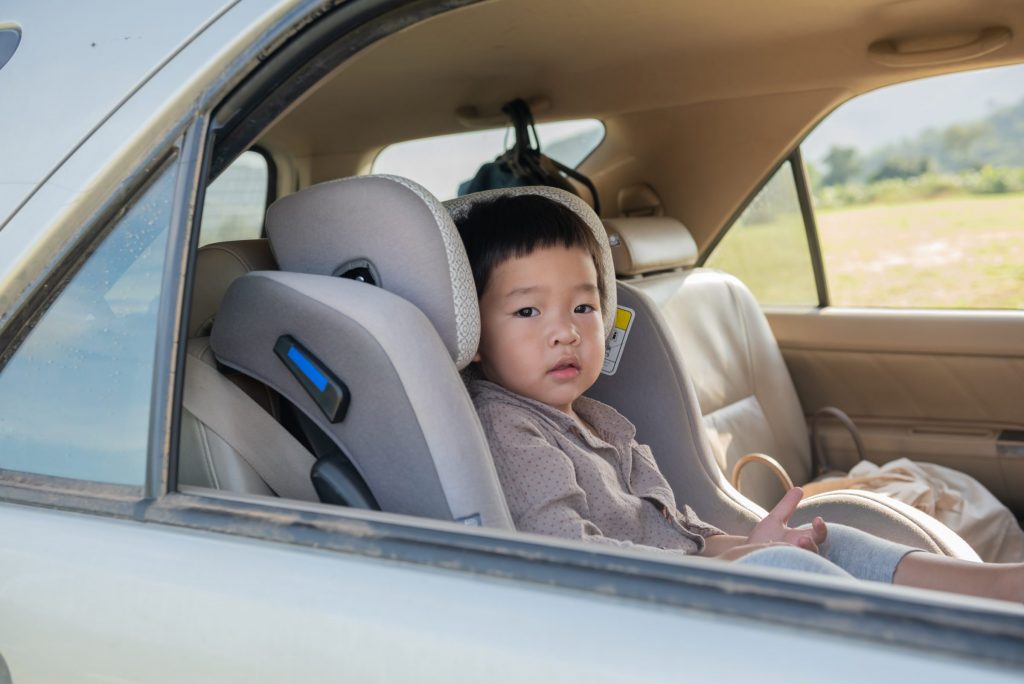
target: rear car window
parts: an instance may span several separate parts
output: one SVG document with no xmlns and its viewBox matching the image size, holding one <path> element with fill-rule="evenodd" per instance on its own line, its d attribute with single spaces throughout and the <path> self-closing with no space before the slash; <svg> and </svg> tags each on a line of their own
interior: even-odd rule
<svg viewBox="0 0 1024 684">
<path fill-rule="evenodd" d="M 271 174 L 271 167 L 266 156 L 254 150 L 250 150 L 243 153 L 208 186 L 205 196 L 200 233 L 200 246 L 216 242 L 257 238 L 262 236 L 264 216 L 268 203 Z"/>
<path fill-rule="evenodd" d="M 382 149 L 373 162 L 371 173 L 391 174 L 409 178 L 422 185 L 441 201 L 458 197 L 459 185 L 472 178 L 482 164 L 492 161 L 514 143 L 514 134 L 510 128 L 468 132 L 395 143 Z M 567 166 L 576 167 L 602 142 L 605 132 L 604 125 L 596 119 L 577 120 L 537 124 L 536 128 L 543 153 Z"/>
</svg>

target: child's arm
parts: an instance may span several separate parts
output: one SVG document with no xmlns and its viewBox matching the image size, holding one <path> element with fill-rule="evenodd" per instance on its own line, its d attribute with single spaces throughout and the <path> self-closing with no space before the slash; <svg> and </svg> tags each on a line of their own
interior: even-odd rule
<svg viewBox="0 0 1024 684">
<path fill-rule="evenodd" d="M 699 555 L 710 557 L 716 557 L 726 553 L 735 548 L 747 544 L 747 538 L 742 536 L 725 534 L 711 536 L 705 539 L 705 548 Z"/>
<path fill-rule="evenodd" d="M 793 546 L 785 542 L 771 542 L 751 543 L 747 537 L 723 534 L 706 538 L 706 544 L 704 549 L 699 555 L 706 557 L 712 557 L 724 560 L 736 560 L 754 551 L 773 546 Z"/>
</svg>

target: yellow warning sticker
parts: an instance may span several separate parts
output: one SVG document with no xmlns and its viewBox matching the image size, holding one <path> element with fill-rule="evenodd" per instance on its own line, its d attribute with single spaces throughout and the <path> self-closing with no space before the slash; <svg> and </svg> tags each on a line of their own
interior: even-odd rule
<svg viewBox="0 0 1024 684">
<path fill-rule="evenodd" d="M 634 314 L 634 312 L 630 309 L 621 306 L 617 308 L 616 318 L 614 325 L 615 328 L 628 331 L 630 323 Z"/>
<path fill-rule="evenodd" d="M 612 376 L 617 370 L 624 347 L 635 316 L 635 310 L 620 305 L 617 310 L 611 334 L 606 343 L 606 350 L 602 373 Z"/>
</svg>

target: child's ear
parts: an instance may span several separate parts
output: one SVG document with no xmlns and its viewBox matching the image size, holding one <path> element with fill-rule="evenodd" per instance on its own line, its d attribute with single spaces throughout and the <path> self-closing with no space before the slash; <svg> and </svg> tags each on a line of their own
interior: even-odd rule
<svg viewBox="0 0 1024 684">
<path fill-rule="evenodd" d="M 471 363 L 479 363 L 481 359 L 481 355 L 480 355 L 479 351 L 477 351 L 472 359 Z"/>
</svg>

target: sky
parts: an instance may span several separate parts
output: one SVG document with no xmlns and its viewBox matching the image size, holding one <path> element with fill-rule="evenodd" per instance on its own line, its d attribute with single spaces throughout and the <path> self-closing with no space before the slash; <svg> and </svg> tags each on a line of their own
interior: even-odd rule
<svg viewBox="0 0 1024 684">
<path fill-rule="evenodd" d="M 863 153 L 906 138 L 912 138 L 929 127 L 942 128 L 952 124 L 983 118 L 993 111 L 1024 100 L 1024 65 L 1007 67 L 929 78 L 879 89 L 841 105 L 812 132 L 802 145 L 803 158 L 819 164 L 831 147 L 837 145 L 857 147 Z"/>
</svg>

